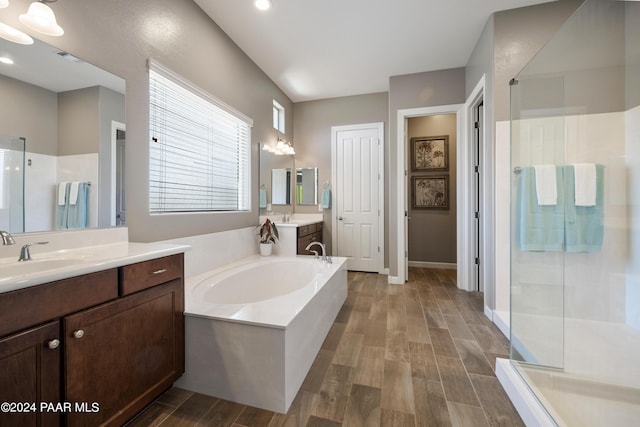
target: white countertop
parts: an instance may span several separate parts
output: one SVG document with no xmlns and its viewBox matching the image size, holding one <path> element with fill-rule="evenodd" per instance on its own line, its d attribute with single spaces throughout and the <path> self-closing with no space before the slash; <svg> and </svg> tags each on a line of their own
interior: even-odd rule
<svg viewBox="0 0 640 427">
<path fill-rule="evenodd" d="M 288 222 L 283 222 L 284 214 L 272 214 L 270 215 L 264 215 L 260 216 L 260 223 L 263 223 L 266 218 L 268 218 L 275 223 L 277 227 L 299 227 L 322 222 L 324 221 L 322 214 L 292 214 Z"/>
<path fill-rule="evenodd" d="M 116 243 L 102 244 L 74 249 L 67 249 L 45 252 L 39 247 L 31 251 L 32 261 L 17 262 L 17 256 L 20 247 L 16 245 L 11 246 L 16 248 L 16 256 L 9 258 L 0 258 L 0 293 L 11 291 L 63 279 L 109 269 L 152 259 L 185 252 L 190 246 L 159 243 L 147 243 L 117 242 Z M 15 272 L 15 270 L 24 268 L 31 269 L 33 265 L 33 271 L 25 272 Z"/>
</svg>

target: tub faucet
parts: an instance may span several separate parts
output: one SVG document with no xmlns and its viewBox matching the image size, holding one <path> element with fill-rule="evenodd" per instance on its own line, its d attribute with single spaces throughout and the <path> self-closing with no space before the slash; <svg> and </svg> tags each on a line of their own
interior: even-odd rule
<svg viewBox="0 0 640 427">
<path fill-rule="evenodd" d="M 322 262 L 325 263 L 332 263 L 331 258 L 332 257 L 326 255 L 326 248 L 324 244 L 320 242 L 315 241 L 308 244 L 305 250 L 309 251 L 310 248 L 314 245 L 318 245 L 321 247 L 322 251 Z M 317 252 L 313 251 L 313 252 L 317 254 Z"/>
<path fill-rule="evenodd" d="M 5 245 L 14 245 L 15 241 L 13 237 L 10 233 L 6 231 L 0 230 L 0 235 L 2 240 L 2 244 Z"/>
</svg>

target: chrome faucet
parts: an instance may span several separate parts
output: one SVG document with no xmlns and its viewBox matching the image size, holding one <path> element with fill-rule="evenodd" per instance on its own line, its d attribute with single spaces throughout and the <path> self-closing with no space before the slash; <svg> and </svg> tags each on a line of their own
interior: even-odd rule
<svg viewBox="0 0 640 427">
<path fill-rule="evenodd" d="M 35 243 L 30 243 L 23 245 L 20 252 L 20 256 L 18 260 L 20 262 L 24 261 L 28 261 L 32 259 L 31 257 L 29 248 L 34 245 L 42 245 L 50 243 L 48 242 L 33 242 Z"/>
<path fill-rule="evenodd" d="M 14 245 L 15 241 L 13 237 L 10 233 L 6 231 L 0 230 L 0 235 L 2 240 L 2 244 L 5 245 Z"/>
<path fill-rule="evenodd" d="M 324 244 L 320 242 L 315 241 L 308 244 L 305 250 L 309 251 L 312 246 L 315 245 L 319 245 L 322 249 L 322 262 L 325 263 L 332 263 L 331 258 L 331 257 L 326 255 L 326 248 Z M 318 253 L 315 251 L 310 251 L 315 254 L 316 258 L 318 258 Z"/>
</svg>

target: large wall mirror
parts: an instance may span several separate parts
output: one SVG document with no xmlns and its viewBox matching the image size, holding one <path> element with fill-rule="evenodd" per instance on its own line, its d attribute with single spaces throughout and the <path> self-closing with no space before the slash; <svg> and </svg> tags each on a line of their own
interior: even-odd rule
<svg viewBox="0 0 640 427">
<path fill-rule="evenodd" d="M 125 91 L 125 80 L 37 40 L 33 45 L 21 45 L 0 39 L 0 59 L 0 79 L 0 135 L 7 141 L 24 140 L 24 156 L 22 164 L 14 158 L 20 155 L 7 144 L 0 146 L 0 162 L 10 158 L 14 167 L 23 167 L 22 173 L 5 174 L 6 164 L 2 164 L 0 184 L 0 229 L 14 233 L 44 231 L 71 228 L 120 226 L 126 223 L 124 197 Z M 59 220 L 61 183 L 85 183 L 88 189 L 84 200 L 87 220 L 82 224 L 62 224 Z M 24 198 L 15 197 L 11 189 L 18 185 L 17 180 L 22 180 Z"/>
<path fill-rule="evenodd" d="M 296 178 L 292 174 L 294 167 L 294 160 L 292 155 L 277 155 L 262 149 L 261 145 L 260 154 L 260 209 L 263 214 L 269 210 L 273 211 L 286 212 L 292 211 L 293 203 L 293 195 L 292 184 Z"/>
</svg>

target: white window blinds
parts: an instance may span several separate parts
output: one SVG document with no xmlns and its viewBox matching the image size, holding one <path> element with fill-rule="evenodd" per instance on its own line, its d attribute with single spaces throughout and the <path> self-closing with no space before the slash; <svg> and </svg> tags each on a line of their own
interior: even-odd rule
<svg viewBox="0 0 640 427">
<path fill-rule="evenodd" d="M 154 63 L 150 63 L 150 125 L 149 208 L 151 213 L 214 211 L 245 211 L 250 209 L 250 120 Z"/>
</svg>

